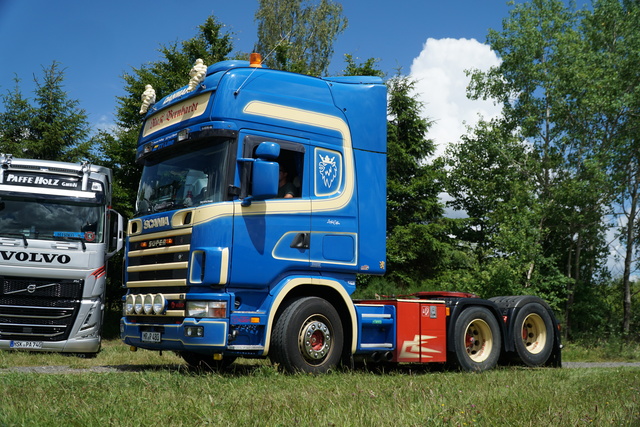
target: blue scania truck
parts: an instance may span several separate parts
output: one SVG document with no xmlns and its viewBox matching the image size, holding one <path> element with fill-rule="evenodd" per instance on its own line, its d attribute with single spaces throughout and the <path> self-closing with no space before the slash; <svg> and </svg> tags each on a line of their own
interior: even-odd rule
<svg viewBox="0 0 640 427">
<path fill-rule="evenodd" d="M 360 359 L 382 363 L 452 362 L 464 370 L 479 371 L 493 368 L 500 360 L 517 359 L 529 366 L 560 365 L 560 341 L 557 322 L 548 304 L 534 296 L 510 296 L 485 300 L 466 293 L 424 292 L 399 298 L 353 301 L 357 274 L 384 275 L 386 266 L 386 147 L 387 89 L 381 78 L 360 76 L 319 78 L 260 67 L 259 61 L 224 61 L 208 67 L 201 80 L 150 104 L 137 146 L 137 161 L 143 168 L 134 218 L 129 221 L 126 248 L 125 289 L 120 338 L 134 349 L 177 351 L 190 365 L 224 369 L 238 357 L 269 358 L 287 372 L 323 373 L 342 363 Z"/>
</svg>

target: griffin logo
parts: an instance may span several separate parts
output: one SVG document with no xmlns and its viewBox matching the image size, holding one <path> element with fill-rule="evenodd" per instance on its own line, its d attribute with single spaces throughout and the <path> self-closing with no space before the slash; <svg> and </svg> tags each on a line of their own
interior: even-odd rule
<svg viewBox="0 0 640 427">
<path fill-rule="evenodd" d="M 331 188 L 332 185 L 337 176 L 338 170 L 337 165 L 335 160 L 335 156 L 331 157 L 329 155 L 323 156 L 320 153 L 320 161 L 318 164 L 319 171 L 322 181 L 326 188 Z"/>
</svg>

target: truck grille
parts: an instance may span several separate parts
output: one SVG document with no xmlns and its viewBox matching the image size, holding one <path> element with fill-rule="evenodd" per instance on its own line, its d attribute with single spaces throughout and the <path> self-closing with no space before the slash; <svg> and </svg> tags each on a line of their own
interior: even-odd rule
<svg viewBox="0 0 640 427">
<path fill-rule="evenodd" d="M 80 280 L 36 279 L 29 279 L 10 277 L 0 277 L 2 285 L 0 296 L 0 339 L 11 340 L 59 341 L 68 339 L 73 324 L 80 306 L 84 281 Z"/>
<path fill-rule="evenodd" d="M 2 284 L 2 292 L 0 295 L 6 296 L 7 295 L 37 297 L 69 298 L 78 299 L 82 298 L 82 293 L 84 282 L 83 280 L 38 279 L 27 279 L 20 277 L 0 277 Z"/>
<path fill-rule="evenodd" d="M 187 282 L 188 263 L 190 254 L 191 228 L 157 233 L 131 237 L 129 245 L 127 273 L 127 287 L 143 287 L 147 288 L 162 287 L 186 286 Z"/>
</svg>

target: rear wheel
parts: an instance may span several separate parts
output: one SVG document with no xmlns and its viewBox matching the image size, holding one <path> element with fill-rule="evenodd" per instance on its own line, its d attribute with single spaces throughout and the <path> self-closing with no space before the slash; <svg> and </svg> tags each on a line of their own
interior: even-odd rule
<svg viewBox="0 0 640 427">
<path fill-rule="evenodd" d="M 470 307 L 465 309 L 455 322 L 454 329 L 454 355 L 457 366 L 466 371 L 472 371 L 479 372 L 491 369 L 496 366 L 501 353 L 501 338 L 499 326 L 496 319 L 490 311 L 483 307 Z"/>
<path fill-rule="evenodd" d="M 545 364 L 551 355 L 553 348 L 553 324 L 550 316 L 546 309 L 540 304 L 536 303 L 529 303 L 520 309 L 515 319 L 512 336 L 519 359 L 527 366 L 540 366 Z"/>
<path fill-rule="evenodd" d="M 341 358 L 343 345 L 343 330 L 340 318 L 333 306 L 325 300 L 317 297 L 306 297 L 293 301 L 282 313 L 273 328 L 271 348 L 271 359 L 287 372 L 324 373 L 335 367 Z"/>
<path fill-rule="evenodd" d="M 224 357 L 220 360 L 214 360 L 214 356 L 210 354 L 205 354 L 187 351 L 181 351 L 180 355 L 190 367 L 210 371 L 219 371 L 227 369 L 235 360 L 235 357 Z"/>
</svg>

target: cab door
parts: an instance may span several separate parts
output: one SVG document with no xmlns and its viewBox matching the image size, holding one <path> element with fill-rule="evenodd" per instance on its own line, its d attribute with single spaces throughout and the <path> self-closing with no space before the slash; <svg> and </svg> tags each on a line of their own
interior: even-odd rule
<svg viewBox="0 0 640 427">
<path fill-rule="evenodd" d="M 286 170 L 286 187 L 295 189 L 291 198 L 274 198 L 263 201 L 252 201 L 250 205 L 243 207 L 243 199 L 249 194 L 243 194 L 236 201 L 233 234 L 233 249 L 231 259 L 231 283 L 239 287 L 265 287 L 275 282 L 280 276 L 308 269 L 310 260 L 309 239 L 311 229 L 309 183 L 305 176 L 308 148 L 306 141 L 296 138 L 286 138 L 261 132 L 245 132 L 240 135 L 243 146 L 241 155 L 245 158 L 252 158 L 258 144 L 265 142 L 276 142 L 280 147 L 280 155 L 278 160 L 281 170 Z M 237 176 L 242 189 L 250 188 L 251 175 L 250 170 L 243 177 Z"/>
</svg>

